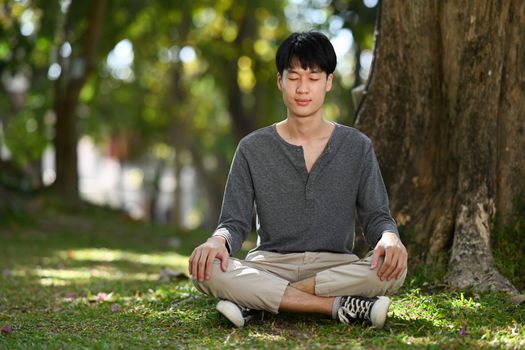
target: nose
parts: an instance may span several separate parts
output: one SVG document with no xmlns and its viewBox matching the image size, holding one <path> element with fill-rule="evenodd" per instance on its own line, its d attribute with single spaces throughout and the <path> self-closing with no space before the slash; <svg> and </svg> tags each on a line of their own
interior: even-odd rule
<svg viewBox="0 0 525 350">
<path fill-rule="evenodd" d="M 296 89 L 297 93 L 307 93 L 309 91 L 307 83 L 301 79 Z"/>
</svg>

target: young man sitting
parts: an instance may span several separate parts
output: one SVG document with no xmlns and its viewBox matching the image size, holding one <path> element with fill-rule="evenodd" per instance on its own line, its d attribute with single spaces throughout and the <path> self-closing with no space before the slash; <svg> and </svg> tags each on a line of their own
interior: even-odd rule
<svg viewBox="0 0 525 350">
<path fill-rule="evenodd" d="M 326 93 L 331 90 L 336 61 L 335 51 L 327 37 L 317 32 L 293 33 L 279 47 L 276 55 L 277 83 L 287 109 L 287 116 L 285 120 L 255 131 L 241 140 L 237 148 L 228 177 L 218 228 L 208 240 L 193 251 L 189 263 L 189 271 L 195 285 L 201 292 L 222 299 L 216 308 L 235 325 L 241 327 L 259 310 L 277 313 L 281 311 L 323 314 L 345 323 L 366 321 L 376 328 L 383 328 L 390 302 L 387 296 L 402 287 L 407 271 L 407 252 L 399 237 L 396 224 L 389 211 L 387 194 L 371 140 L 356 129 L 325 120 L 322 109 Z M 352 253 L 356 210 L 363 227 L 366 240 L 373 249 L 362 259 Z M 251 228 L 254 205 L 256 213 L 257 246 L 242 260 L 229 257 L 238 251 Z"/>
</svg>

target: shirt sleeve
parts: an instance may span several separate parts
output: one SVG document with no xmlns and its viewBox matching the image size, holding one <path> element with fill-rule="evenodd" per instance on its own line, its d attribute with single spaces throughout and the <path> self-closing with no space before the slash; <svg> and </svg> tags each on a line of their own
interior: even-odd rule
<svg viewBox="0 0 525 350">
<path fill-rule="evenodd" d="M 218 227 L 213 234 L 213 236 L 221 236 L 225 238 L 230 255 L 232 255 L 239 251 L 247 235 L 252 230 L 252 219 L 254 203 L 254 192 L 252 179 L 247 160 L 244 154 L 240 143 L 235 153 L 229 173 L 225 189 Z"/>
<path fill-rule="evenodd" d="M 372 145 L 370 142 L 364 157 L 357 198 L 357 209 L 360 221 L 363 227 L 365 238 L 372 249 L 376 245 L 385 231 L 389 231 L 395 233 L 399 238 L 399 234 L 396 223 L 390 213 L 388 195 L 382 177 L 377 159 Z"/>
</svg>

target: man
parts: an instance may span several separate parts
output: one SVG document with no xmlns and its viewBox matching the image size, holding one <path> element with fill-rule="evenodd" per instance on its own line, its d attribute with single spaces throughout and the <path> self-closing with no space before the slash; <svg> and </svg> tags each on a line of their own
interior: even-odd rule
<svg viewBox="0 0 525 350">
<path fill-rule="evenodd" d="M 256 131 L 242 139 L 237 148 L 227 181 L 218 228 L 208 240 L 193 251 L 189 263 L 189 271 L 196 287 L 204 293 L 223 299 L 216 308 L 235 325 L 241 327 L 259 310 L 276 313 L 280 311 L 324 314 L 345 323 L 366 321 L 376 328 L 383 328 L 390 302 L 386 295 L 400 288 L 406 276 L 407 252 L 400 240 L 396 224 L 389 212 L 387 194 L 370 139 L 356 129 L 324 120 L 322 109 L 326 93 L 331 90 L 336 61 L 334 49 L 326 36 L 318 32 L 293 33 L 281 44 L 276 54 L 277 84 L 287 108 L 287 118 L 282 121 Z M 363 227 L 366 240 L 374 248 L 363 260 L 352 254 L 356 208 Z M 242 260 L 229 257 L 238 251 L 250 230 L 254 204 L 256 209 L 258 245 Z"/>
</svg>

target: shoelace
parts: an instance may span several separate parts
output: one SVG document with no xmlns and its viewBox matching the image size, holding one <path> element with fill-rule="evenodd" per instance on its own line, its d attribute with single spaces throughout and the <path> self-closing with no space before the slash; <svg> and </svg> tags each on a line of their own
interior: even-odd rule
<svg viewBox="0 0 525 350">
<path fill-rule="evenodd" d="M 338 316 L 346 322 L 350 322 L 347 316 L 348 315 L 353 319 L 368 319 L 368 313 L 374 301 L 368 299 L 353 297 L 349 297 L 344 299 L 341 306 L 338 311 Z"/>
</svg>

